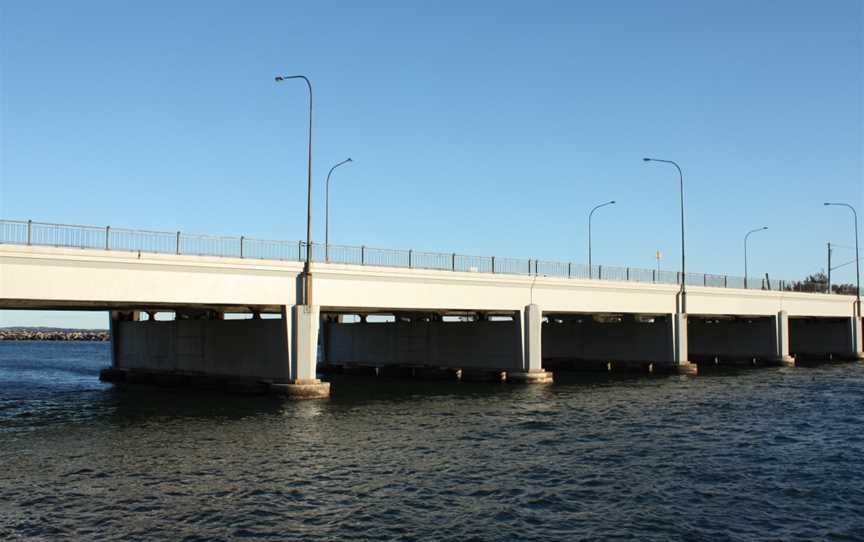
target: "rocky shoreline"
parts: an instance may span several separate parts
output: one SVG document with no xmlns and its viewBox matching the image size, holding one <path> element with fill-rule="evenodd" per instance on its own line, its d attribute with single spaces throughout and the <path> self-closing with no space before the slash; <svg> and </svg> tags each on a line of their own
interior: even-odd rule
<svg viewBox="0 0 864 542">
<path fill-rule="evenodd" d="M 110 340 L 110 333 L 106 330 L 87 330 L 65 329 L 39 328 L 5 328 L 0 330 L 0 341 L 91 341 L 102 342 Z"/>
</svg>

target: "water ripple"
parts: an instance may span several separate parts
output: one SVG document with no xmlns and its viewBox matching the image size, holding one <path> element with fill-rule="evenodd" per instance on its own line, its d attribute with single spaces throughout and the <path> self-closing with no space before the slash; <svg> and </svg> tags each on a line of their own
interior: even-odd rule
<svg viewBox="0 0 864 542">
<path fill-rule="evenodd" d="M 331 401 L 307 403 L 176 391 L 114 390 L 94 378 L 106 358 L 105 346 L 66 344 L 14 352 L 0 344 L 0 539 L 209 540 L 585 540 L 603 538 L 630 540 L 864 540 L 864 366 L 849 364 L 807 368 L 746 371 L 695 378 L 565 378 L 550 388 L 479 384 L 336 381 Z"/>
</svg>

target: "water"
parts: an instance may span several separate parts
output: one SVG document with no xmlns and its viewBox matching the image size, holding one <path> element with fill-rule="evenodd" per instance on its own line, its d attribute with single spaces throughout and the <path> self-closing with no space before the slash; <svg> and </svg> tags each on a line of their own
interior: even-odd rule
<svg viewBox="0 0 864 542">
<path fill-rule="evenodd" d="M 245 538 L 279 540 L 570 540 L 608 538 L 639 540 L 864 540 L 864 366 L 856 364 L 753 370 L 696 377 L 565 378 L 550 387 L 392 381 L 365 379 L 334 380 L 334 398 L 318 403 L 158 389 L 117 390 L 97 381 L 98 369 L 108 363 L 107 343 L 0 343 L 0 539 L 224 540 Z"/>
</svg>

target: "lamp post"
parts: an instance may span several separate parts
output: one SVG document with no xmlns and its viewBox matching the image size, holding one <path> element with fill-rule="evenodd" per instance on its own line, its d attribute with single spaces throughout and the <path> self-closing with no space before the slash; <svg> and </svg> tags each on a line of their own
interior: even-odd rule
<svg viewBox="0 0 864 542">
<path fill-rule="evenodd" d="M 342 165 L 353 161 L 350 157 L 334 165 L 329 171 L 326 179 L 325 200 L 325 261 L 329 262 L 329 184 L 331 175 L 336 168 Z"/>
<path fill-rule="evenodd" d="M 745 234 L 744 241 L 744 285 L 746 290 L 748 286 L 748 246 L 747 244 L 749 236 L 753 233 L 766 230 L 769 228 L 766 226 L 762 226 L 764 227 L 754 229 L 749 231 Z"/>
<path fill-rule="evenodd" d="M 589 214 L 588 221 L 588 258 L 589 274 L 589 278 L 593 278 L 592 255 L 592 218 L 595 211 L 600 208 L 606 206 L 616 204 L 615 199 L 595 206 L 591 210 Z"/>
<path fill-rule="evenodd" d="M 861 299 L 860 272 L 858 236 L 858 222 L 857 213 L 855 209 L 852 205 L 844 203 L 837 203 L 825 202 L 824 206 L 841 206 L 846 207 L 852 211 L 854 220 L 855 242 L 856 281 L 856 300 L 857 310 L 856 315 L 860 317 L 861 315 Z"/>
<path fill-rule="evenodd" d="M 312 145 L 313 123 L 313 93 L 311 83 L 307 77 L 303 75 L 291 75 L 289 76 L 276 76 L 275 81 L 280 82 L 292 79 L 303 79 L 307 86 L 309 93 L 309 118 L 308 141 L 307 182 L 307 221 L 306 244 L 306 255 L 304 269 L 303 305 L 312 305 L 311 286 L 312 218 Z"/>
<path fill-rule="evenodd" d="M 686 286 L 685 288 L 686 279 L 685 234 L 684 201 L 683 174 L 681 168 L 676 162 L 669 160 L 645 157 L 642 161 L 649 162 L 659 162 L 673 165 L 677 170 L 679 174 L 681 227 L 681 278 L 680 301 L 680 313 L 686 314 Z"/>
</svg>

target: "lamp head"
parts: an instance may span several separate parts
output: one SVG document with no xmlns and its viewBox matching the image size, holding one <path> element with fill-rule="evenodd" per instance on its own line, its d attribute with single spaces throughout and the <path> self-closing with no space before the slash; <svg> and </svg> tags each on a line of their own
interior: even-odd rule
<svg viewBox="0 0 864 542">
<path fill-rule="evenodd" d="M 643 161 L 646 162 L 650 162 L 651 160 L 651 158 L 648 158 L 647 157 L 643 158 Z"/>
<path fill-rule="evenodd" d="M 284 81 L 284 77 L 280 76 L 276 76 L 275 79 L 276 82 L 279 82 Z"/>
<path fill-rule="evenodd" d="M 612 204 L 615 204 L 616 202 L 617 201 L 613 200 L 608 203 Z"/>
<path fill-rule="evenodd" d="M 768 228 L 768 226 L 764 226 L 763 225 L 762 230 L 767 230 Z"/>
<path fill-rule="evenodd" d="M 346 162 L 353 162 L 352 157 L 351 159 L 350 157 L 346 159 Z"/>
</svg>

